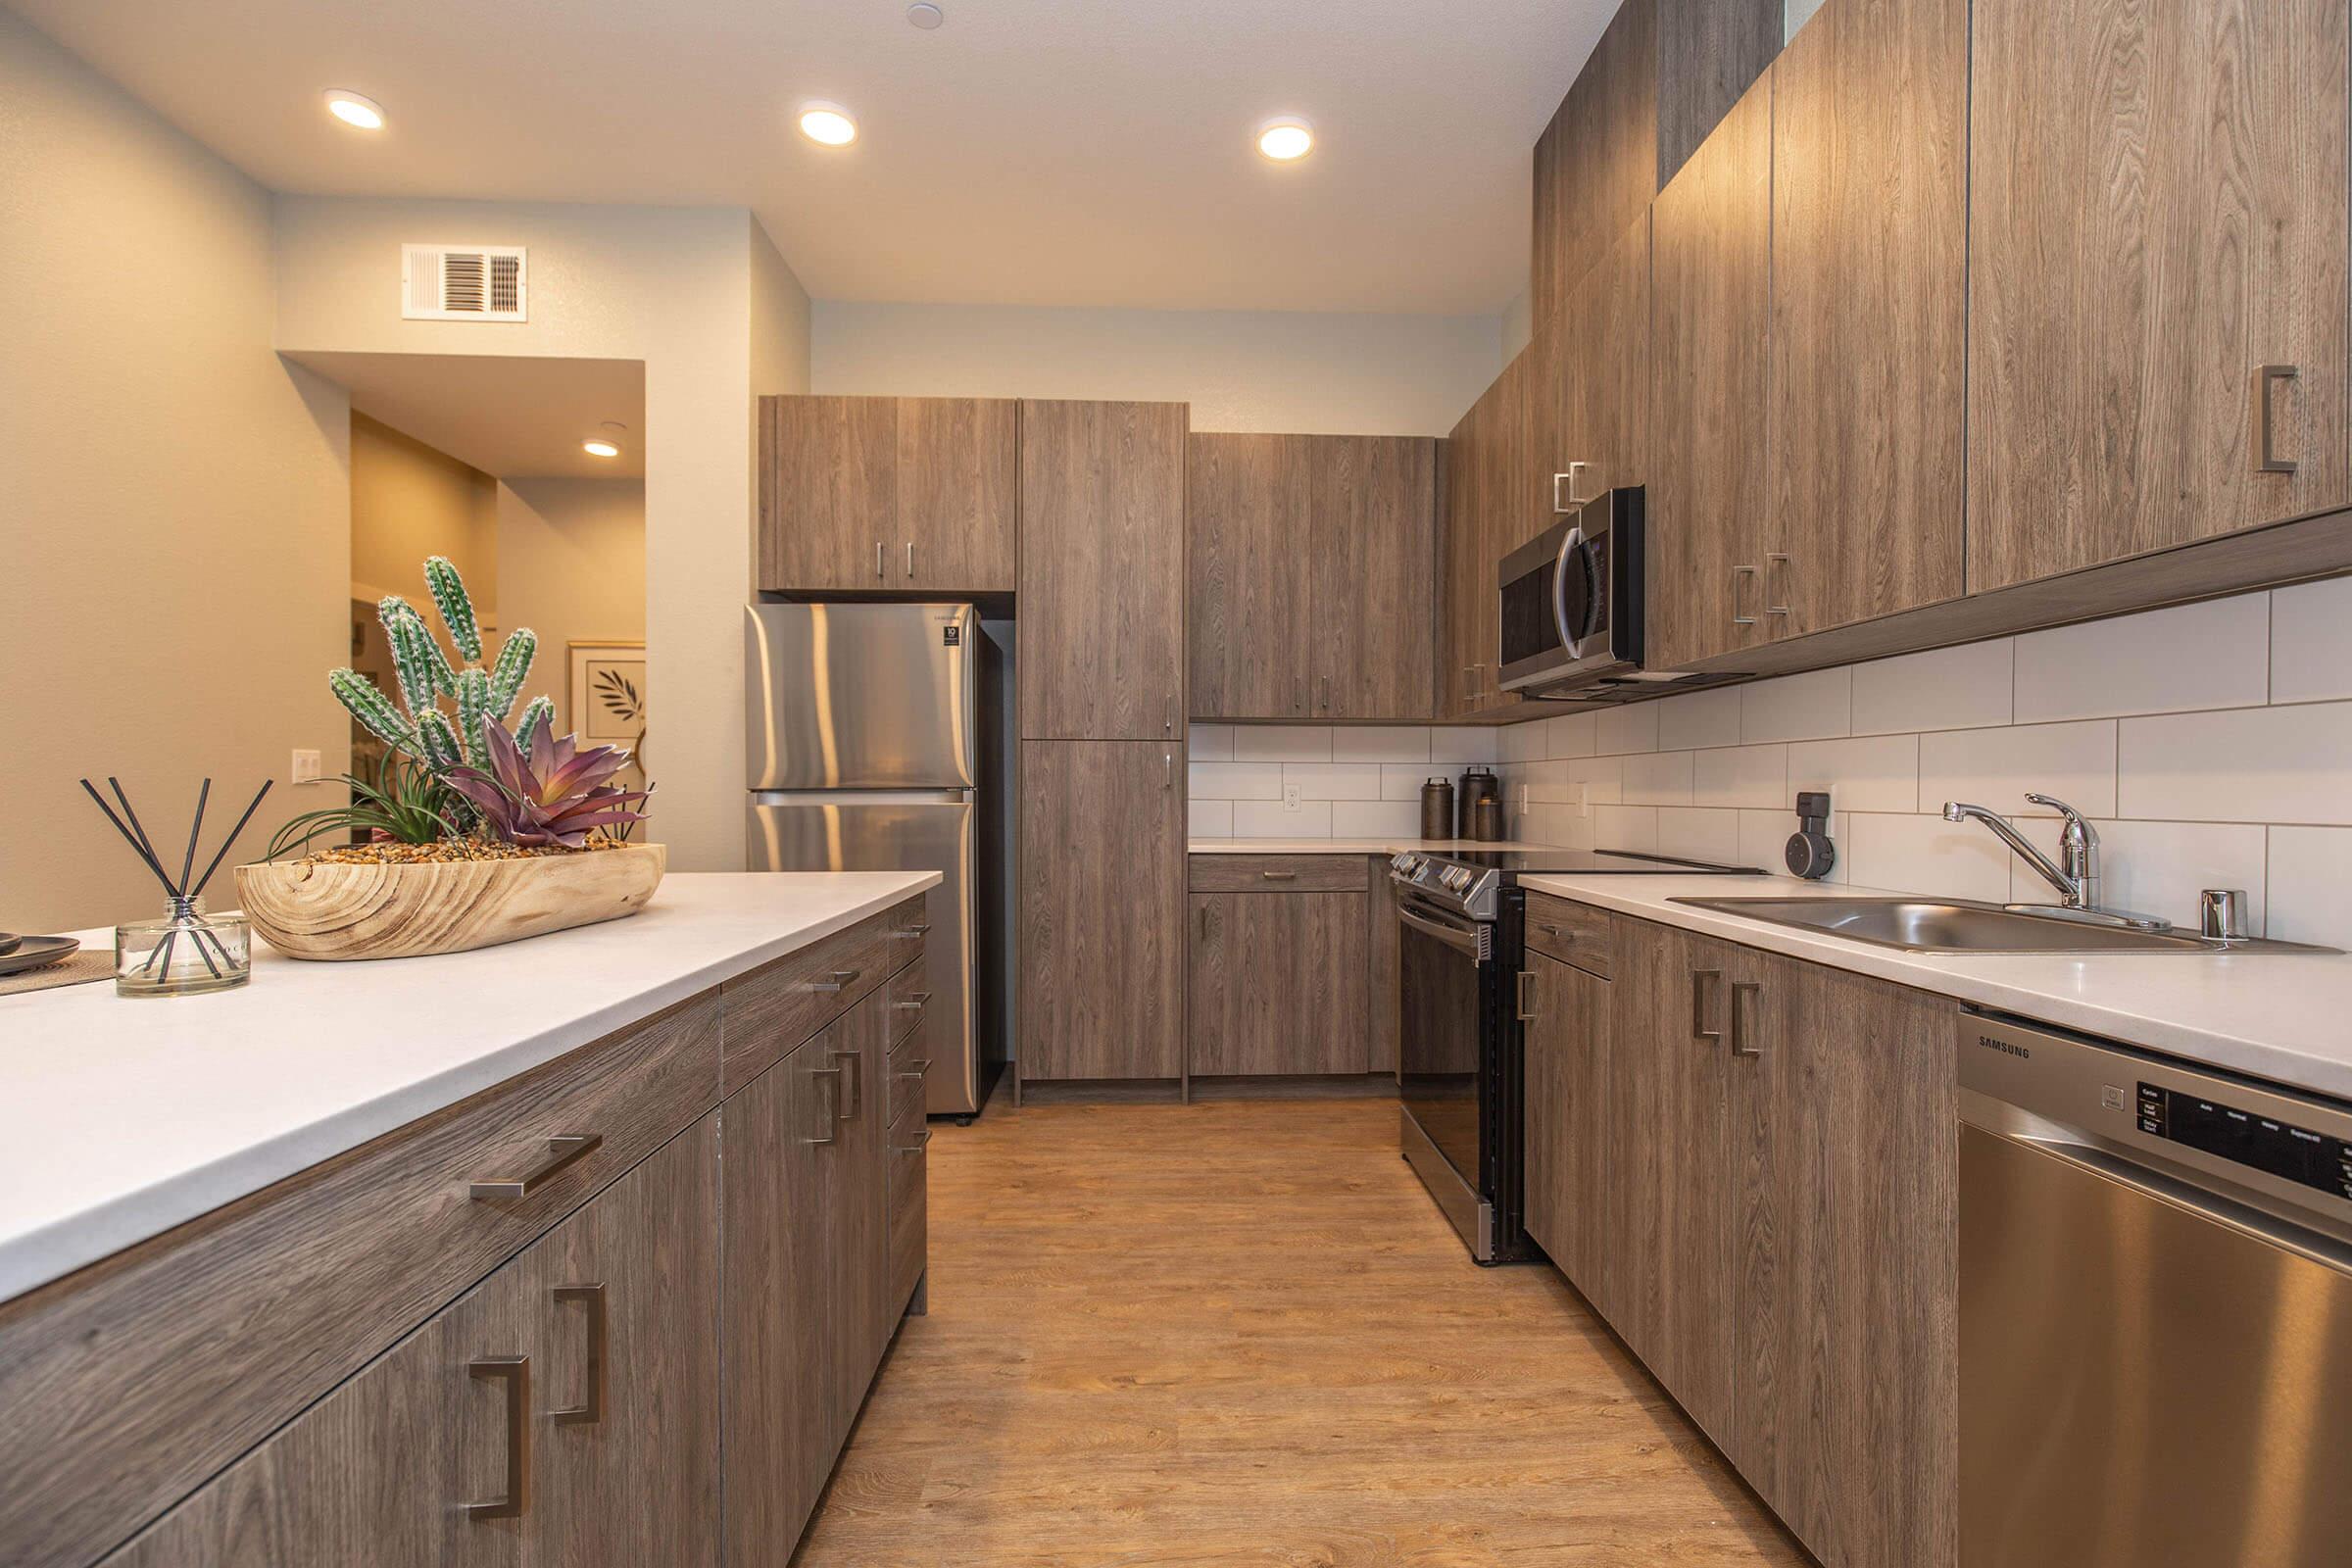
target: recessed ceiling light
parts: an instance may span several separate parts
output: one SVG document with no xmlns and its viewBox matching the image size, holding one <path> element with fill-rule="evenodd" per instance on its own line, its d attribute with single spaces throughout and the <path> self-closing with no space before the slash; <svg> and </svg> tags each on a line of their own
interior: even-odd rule
<svg viewBox="0 0 2352 1568">
<path fill-rule="evenodd" d="M 803 105 L 799 114 L 799 124 L 803 133 L 814 141 L 827 146 L 842 146 L 853 142 L 859 132 L 857 122 L 848 110 L 838 105 L 819 101 L 812 101 Z"/>
<path fill-rule="evenodd" d="M 1266 158 L 1281 162 L 1295 161 L 1306 155 L 1315 143 L 1312 128 L 1306 121 L 1296 117 L 1283 117 L 1267 122 L 1259 127 L 1256 138 L 1257 148 Z"/>
<path fill-rule="evenodd" d="M 583 449 L 587 454 L 602 459 L 611 459 L 618 456 L 620 448 L 612 442 L 602 438 L 592 438 L 583 442 Z"/>
<path fill-rule="evenodd" d="M 371 130 L 383 128 L 386 118 L 380 104 L 363 95 L 343 89 L 330 89 L 322 96 L 329 113 L 344 122 L 357 128 Z"/>
<path fill-rule="evenodd" d="M 915 27 L 926 30 L 936 29 L 944 24 L 944 14 L 941 7 L 926 0 L 917 0 L 914 4 L 909 5 L 906 12 L 906 20 Z"/>
</svg>

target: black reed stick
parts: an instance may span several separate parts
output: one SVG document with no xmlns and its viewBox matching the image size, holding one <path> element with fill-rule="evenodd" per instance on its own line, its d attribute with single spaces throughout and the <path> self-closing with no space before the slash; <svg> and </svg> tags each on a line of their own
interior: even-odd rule
<svg viewBox="0 0 2352 1568">
<path fill-rule="evenodd" d="M 86 776 L 79 783 L 134 851 L 156 875 L 169 893 L 172 892 L 171 879 L 147 848 L 98 793 Z"/>
<path fill-rule="evenodd" d="M 201 897 L 204 889 L 272 785 L 272 779 L 265 781 L 198 881 L 189 897 Z"/>
<path fill-rule="evenodd" d="M 189 886 L 189 879 L 198 843 L 212 780 L 208 776 L 202 782 L 184 858 L 180 885 L 183 889 Z"/>
<path fill-rule="evenodd" d="M 164 877 L 166 889 L 174 898 L 182 896 L 180 887 L 173 884 L 163 870 L 160 859 L 149 837 L 117 779 L 110 775 L 108 782 L 135 833 L 148 860 Z"/>
</svg>

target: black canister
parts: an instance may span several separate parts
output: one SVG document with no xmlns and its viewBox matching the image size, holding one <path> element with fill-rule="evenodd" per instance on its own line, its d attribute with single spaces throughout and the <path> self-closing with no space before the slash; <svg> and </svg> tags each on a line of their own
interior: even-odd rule
<svg viewBox="0 0 2352 1568">
<path fill-rule="evenodd" d="M 1434 777 L 1427 780 L 1420 791 L 1421 814 L 1420 836 L 1425 840 L 1447 840 L 1455 837 L 1455 791 L 1451 782 L 1442 777 Z"/>
<path fill-rule="evenodd" d="M 1482 842 L 1498 842 L 1504 837 L 1502 804 L 1498 796 L 1483 795 L 1471 803 L 1469 837 Z"/>
<path fill-rule="evenodd" d="M 1465 839 L 1498 840 L 1502 837 L 1499 825 L 1500 786 L 1498 777 L 1484 765 L 1472 765 L 1461 777 L 1459 792 L 1460 836 Z M 1493 834 L 1481 835 L 1477 829 L 1477 804 L 1483 799 L 1494 801 L 1497 810 L 1496 825 Z"/>
</svg>

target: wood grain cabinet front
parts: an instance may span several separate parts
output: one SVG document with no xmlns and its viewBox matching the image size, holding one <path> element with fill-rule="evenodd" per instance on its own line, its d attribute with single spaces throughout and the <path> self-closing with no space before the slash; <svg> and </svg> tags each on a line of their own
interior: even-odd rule
<svg viewBox="0 0 2352 1568">
<path fill-rule="evenodd" d="M 1017 521 L 1017 405 L 1009 400 L 809 396 L 777 396 L 760 399 L 759 588 L 789 593 L 826 591 L 889 594 L 1007 592 L 1014 587 Z"/>
<path fill-rule="evenodd" d="M 1614 1175 L 1609 1092 L 1612 995 L 1607 981 L 1540 953 L 1529 956 L 1525 1045 L 1526 1101 L 1524 1197 L 1525 1227 L 1560 1270 L 1605 1317 L 1615 1305 L 1607 1221 Z"/>
<path fill-rule="evenodd" d="M 1361 1074 L 1371 1070 L 1366 1012 L 1366 937 L 1365 893 L 1205 892 L 1192 895 L 1189 1070 L 1194 1077 Z"/>
</svg>

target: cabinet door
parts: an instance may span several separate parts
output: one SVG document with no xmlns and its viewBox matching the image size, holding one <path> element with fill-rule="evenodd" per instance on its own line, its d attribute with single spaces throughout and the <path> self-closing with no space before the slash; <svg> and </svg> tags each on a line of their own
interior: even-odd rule
<svg viewBox="0 0 2352 1568">
<path fill-rule="evenodd" d="M 1619 976 L 1609 986 L 1614 1016 L 1609 1056 L 1611 1165 L 1614 1181 L 1606 1262 L 1619 1331 L 1704 1431 L 1722 1443 L 1731 1431 L 1734 1338 L 1732 1186 L 1728 1173 L 1730 1114 L 1723 1035 L 1735 949 L 1647 923 L 1620 921 Z"/>
<path fill-rule="evenodd" d="M 1760 523 L 1768 494 L 1766 399 L 1769 346 L 1773 72 L 1765 73 L 1661 193 L 1652 208 L 1653 286 L 1651 408 L 1646 507 L 1647 662 L 1661 669 L 1682 666 L 1757 643 L 1763 636 Z"/>
<path fill-rule="evenodd" d="M 1650 218 L 1646 208 L 1594 265 L 1573 293 L 1569 319 L 1574 325 L 1561 347 L 1560 395 L 1564 400 L 1559 461 L 1582 466 L 1574 475 L 1574 495 L 1587 499 L 1609 489 L 1647 483 L 1646 437 L 1651 386 Z"/>
<path fill-rule="evenodd" d="M 1529 955 L 1535 1015 L 1527 1032 L 1526 1225 L 1554 1263 L 1605 1317 L 1614 1303 L 1608 1277 L 1612 1175 L 1610 1050 L 1613 1001 L 1611 983 L 1540 954 Z"/>
<path fill-rule="evenodd" d="M 1890 1563 L 1947 1568 L 1957 1560 L 1957 1163 L 1953 1004 L 1943 999 L 1747 950 L 1737 950 L 1733 1010 L 1734 1149 L 1720 1175 L 1738 1191 L 1737 1364 L 1736 1420 L 1725 1446 L 1752 1484 L 1829 1568 L 1868 1568 Z"/>
<path fill-rule="evenodd" d="M 1181 404 L 1025 402 L 1021 405 L 1020 706 L 1023 736 L 1033 739 L 1173 740 L 1185 720 L 1185 454 L 1187 408 Z"/>
<path fill-rule="evenodd" d="M 1175 746 L 1133 742 L 1029 742 L 1022 745 L 1020 913 L 1021 960 L 1019 1071 L 1024 1079 L 1177 1079 L 1184 1063 L 1185 760 Z"/>
<path fill-rule="evenodd" d="M 837 1293 L 853 1195 L 842 1126 L 848 1073 L 833 1053 L 855 1026 L 847 1014 L 725 1101 L 720 1112 L 724 1137 L 723 1187 L 724 1266 L 719 1328 L 728 1395 L 723 1403 L 725 1560 L 731 1564 L 787 1564 L 848 1429 L 837 1391 L 842 1384 Z"/>
<path fill-rule="evenodd" d="M 902 579 L 887 574 L 889 553 L 901 539 L 898 487 L 898 404 L 891 398 L 784 396 L 761 399 L 761 488 L 760 514 L 759 584 L 761 589 L 794 591 L 876 589 L 897 586 Z"/>
<path fill-rule="evenodd" d="M 1198 432 L 1187 442 L 1187 627 L 1191 715 L 1202 718 L 1303 718 L 1313 701 L 1310 644 L 1312 616 L 1300 612 L 1309 601 L 1313 579 L 1313 522 L 1322 444 L 1313 437 Z"/>
<path fill-rule="evenodd" d="M 1979 0 L 1972 17 L 1969 244 L 1968 587 L 1972 593 L 2347 503 L 2347 9 L 2341 0 L 2161 0 L 2130 8 L 2098 0 Z M 2261 368 L 2291 367 L 2294 378 L 2274 381 L 2266 447 Z"/>
<path fill-rule="evenodd" d="M 1574 314 L 1572 294 L 1612 237 L 1645 210 L 1658 187 L 1659 82 L 1657 0 L 1624 0 L 1535 147 L 1530 309 L 1537 328 L 1565 312 L 1576 334 L 1593 325 Z"/>
<path fill-rule="evenodd" d="M 1441 615 L 1435 707 L 1439 718 L 1458 718 L 1470 711 L 1476 640 L 1470 592 L 1476 576 L 1478 496 L 1478 443 L 1484 404 L 1474 404 L 1450 432 L 1441 452 L 1442 513 L 1439 523 L 1441 564 L 1439 594 Z"/>
<path fill-rule="evenodd" d="M 1829 0 L 1773 66 L 1772 387 L 1772 498 L 1761 596 L 1769 635 L 1800 635 L 1950 599 L 1963 592 L 1968 0 Z"/>
<path fill-rule="evenodd" d="M 1318 718 L 1418 720 L 1431 716 L 1433 694 L 1436 475 L 1435 442 L 1421 438 L 1309 437 L 1315 453 L 1307 548 L 1313 583 L 1306 622 L 1312 634 L 1312 712 Z M 1297 622 L 1298 600 L 1284 610 Z"/>
<path fill-rule="evenodd" d="M 1011 592 L 1015 589 L 1018 496 L 1017 402 L 1012 400 L 906 398 L 896 400 L 896 478 L 898 521 L 885 564 L 893 586 L 959 593 Z"/>
<path fill-rule="evenodd" d="M 886 1146 L 889 1093 L 889 1014 L 887 993 L 878 990 L 862 1001 L 830 1031 L 829 1053 L 844 1071 L 845 1105 L 832 1152 L 839 1168 L 837 1196 L 840 1217 L 832 1281 L 835 1363 L 833 1396 L 843 1439 L 853 1425 L 890 1337 L 891 1316 L 888 1304 L 889 1178 Z"/>
<path fill-rule="evenodd" d="M 1194 1076 L 1362 1074 L 1371 1070 L 1365 1012 L 1365 893 L 1201 893 L 1192 895 L 1189 1072 Z"/>
<path fill-rule="evenodd" d="M 1518 695 L 1501 691 L 1498 564 L 1507 553 L 1549 522 L 1548 466 L 1536 449 L 1532 411 L 1539 353 L 1532 344 L 1513 359 L 1492 388 L 1483 448 L 1479 538 L 1470 596 L 1477 640 L 1474 655 L 1478 710 L 1489 711 L 1520 702 Z"/>
</svg>

